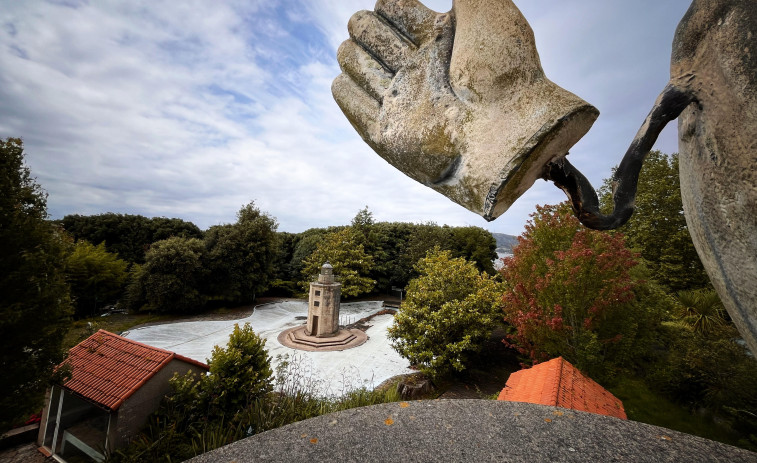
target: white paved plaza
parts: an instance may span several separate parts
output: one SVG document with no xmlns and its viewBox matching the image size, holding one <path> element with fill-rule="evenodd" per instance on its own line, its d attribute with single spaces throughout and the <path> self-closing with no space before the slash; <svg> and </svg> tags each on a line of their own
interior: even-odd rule
<svg viewBox="0 0 757 463">
<path fill-rule="evenodd" d="M 372 319 L 366 332 L 369 338 L 365 344 L 345 351 L 327 352 L 307 352 L 286 347 L 277 342 L 277 335 L 285 329 L 304 324 L 307 313 L 307 302 L 286 301 L 258 306 L 250 317 L 236 320 L 182 322 L 148 326 L 131 330 L 123 334 L 127 338 L 160 348 L 166 349 L 203 362 L 209 358 L 214 345 L 225 346 L 235 324 L 249 323 L 257 334 L 266 340 L 266 345 L 274 368 L 280 361 L 279 356 L 289 355 L 289 360 L 299 361 L 299 368 L 309 372 L 321 385 L 320 389 L 323 394 L 339 394 L 359 386 L 374 387 L 392 376 L 411 372 L 408 361 L 399 356 L 391 347 L 387 338 L 387 329 L 393 322 L 393 315 L 379 315 Z M 382 310 L 382 302 L 378 301 L 341 303 L 340 320 L 354 322 Z"/>
</svg>

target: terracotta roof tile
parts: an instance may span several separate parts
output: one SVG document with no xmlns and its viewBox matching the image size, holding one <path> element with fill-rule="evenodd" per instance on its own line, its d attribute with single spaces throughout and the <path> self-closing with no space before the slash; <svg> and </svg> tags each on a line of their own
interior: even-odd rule
<svg viewBox="0 0 757 463">
<path fill-rule="evenodd" d="M 207 365 L 169 351 L 146 345 L 103 330 L 100 330 L 71 349 L 68 358 L 62 365 L 70 364 L 72 372 L 71 378 L 64 383 L 64 387 L 108 409 L 115 410 L 150 378 L 173 359 L 180 360 L 207 369 Z"/>
<path fill-rule="evenodd" d="M 622 402 L 596 382 L 585 376 L 570 363 L 560 357 L 511 374 L 504 388 L 499 395 L 498 399 L 519 402 L 525 402 L 567 408 L 621 418 L 627 419 Z"/>
</svg>

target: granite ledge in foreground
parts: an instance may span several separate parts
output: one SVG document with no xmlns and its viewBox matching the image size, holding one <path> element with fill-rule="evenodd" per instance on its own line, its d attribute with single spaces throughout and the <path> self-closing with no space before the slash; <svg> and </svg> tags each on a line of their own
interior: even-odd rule
<svg viewBox="0 0 757 463">
<path fill-rule="evenodd" d="M 343 411 L 299 422 L 250 437 L 191 459 L 190 463 L 221 463 L 326 461 L 343 462 L 428 462 L 433 461 L 458 462 L 530 462 L 534 461 L 605 462 L 757 462 L 757 454 L 728 445 L 646 424 L 572 410 L 522 403 L 487 400 L 434 400 L 384 404 Z"/>
</svg>

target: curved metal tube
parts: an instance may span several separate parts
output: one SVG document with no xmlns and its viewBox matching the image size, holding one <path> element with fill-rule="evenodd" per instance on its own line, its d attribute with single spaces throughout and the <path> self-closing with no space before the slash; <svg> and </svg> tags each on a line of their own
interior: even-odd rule
<svg viewBox="0 0 757 463">
<path fill-rule="evenodd" d="M 644 160 L 654 144 L 663 128 L 672 120 L 676 119 L 687 106 L 696 100 L 692 94 L 671 83 L 669 83 L 658 97 L 653 108 L 646 118 L 624 156 L 612 179 L 614 211 L 606 216 L 599 211 L 599 202 L 596 192 L 586 177 L 582 174 L 564 157 L 549 163 L 545 166 L 542 178 L 551 181 L 566 193 L 577 217 L 585 227 L 600 230 L 614 229 L 621 226 L 629 220 L 635 208 L 635 199 L 639 174 Z"/>
</svg>

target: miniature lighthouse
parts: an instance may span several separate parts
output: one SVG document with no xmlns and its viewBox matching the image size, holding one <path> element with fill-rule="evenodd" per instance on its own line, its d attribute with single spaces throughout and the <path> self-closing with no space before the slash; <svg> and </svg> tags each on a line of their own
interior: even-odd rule
<svg viewBox="0 0 757 463">
<path fill-rule="evenodd" d="M 368 338 L 363 330 L 353 327 L 339 327 L 341 284 L 336 282 L 331 264 L 327 261 L 321 268 L 317 281 L 310 283 L 307 323 L 302 325 L 287 329 L 281 332 L 276 340 L 284 346 L 307 351 L 339 351 L 359 346 L 366 342 Z"/>
<path fill-rule="evenodd" d="M 334 277 L 332 265 L 328 261 L 321 267 L 321 271 L 317 281 L 310 284 L 309 301 L 307 323 L 305 333 L 309 336 L 321 338 L 337 336 L 339 329 L 339 315 L 340 305 L 341 283 L 336 282 Z"/>
</svg>

